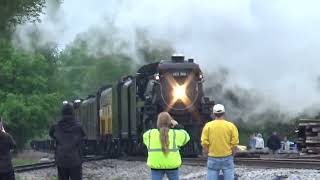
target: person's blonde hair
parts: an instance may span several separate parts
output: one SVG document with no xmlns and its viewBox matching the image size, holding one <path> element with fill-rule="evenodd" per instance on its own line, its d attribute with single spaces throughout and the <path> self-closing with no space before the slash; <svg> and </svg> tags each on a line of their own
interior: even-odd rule
<svg viewBox="0 0 320 180">
<path fill-rule="evenodd" d="M 171 124 L 172 117 L 171 116 L 168 112 L 161 112 L 158 116 L 157 122 L 157 126 L 160 130 L 160 140 L 162 148 L 162 151 L 166 154 L 168 153 L 169 149 L 169 136 L 168 134 Z"/>
</svg>

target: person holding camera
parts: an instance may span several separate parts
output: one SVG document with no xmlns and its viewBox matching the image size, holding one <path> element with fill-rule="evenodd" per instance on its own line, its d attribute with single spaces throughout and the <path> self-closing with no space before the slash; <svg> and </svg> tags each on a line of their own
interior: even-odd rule
<svg viewBox="0 0 320 180">
<path fill-rule="evenodd" d="M 58 175 L 58 180 L 82 180 L 82 158 L 81 147 L 82 141 L 86 135 L 79 121 L 75 118 L 73 105 L 70 103 L 64 103 L 62 110 L 62 119 L 58 123 L 54 125 L 50 128 L 49 133 L 50 137 L 55 140 L 56 144 L 55 155 L 55 160 L 57 165 Z"/>
<path fill-rule="evenodd" d="M 147 131 L 143 134 L 143 142 L 147 147 L 148 151 L 148 155 L 147 164 L 151 169 L 151 180 L 162 180 L 165 174 L 169 180 L 179 180 L 179 168 L 182 163 L 179 148 L 185 145 L 190 139 L 189 134 L 184 130 L 179 128 L 183 128 L 177 121 L 173 120 L 168 112 L 162 112 L 158 115 L 157 124 L 157 129 L 151 129 Z"/>
<path fill-rule="evenodd" d="M 11 154 L 10 152 L 14 147 L 15 149 L 16 144 L 12 136 L 4 130 L 3 124 L 1 119 L 0 126 L 0 180 L 15 180 L 15 176 L 14 171 L 11 160 L 12 160 Z"/>
</svg>

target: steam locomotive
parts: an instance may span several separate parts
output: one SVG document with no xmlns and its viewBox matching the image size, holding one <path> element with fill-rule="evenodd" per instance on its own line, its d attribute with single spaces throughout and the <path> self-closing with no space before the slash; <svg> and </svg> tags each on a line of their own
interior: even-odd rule
<svg viewBox="0 0 320 180">
<path fill-rule="evenodd" d="M 102 87 L 94 96 L 90 96 L 83 100 L 78 100 L 74 101 L 75 113 L 77 119 L 79 119 L 87 135 L 84 150 L 86 154 L 102 154 L 112 156 L 120 156 L 124 153 L 128 155 L 137 155 L 145 153 L 146 149 L 142 142 L 142 136 L 145 131 L 151 128 L 156 128 L 157 116 L 159 112 L 166 111 L 170 113 L 174 119 L 184 126 L 186 131 L 190 134 L 191 139 L 189 143 L 181 149 L 181 153 L 185 156 L 192 156 L 201 153 L 200 139 L 201 131 L 204 124 L 209 120 L 214 102 L 204 95 L 203 87 L 204 77 L 198 65 L 191 59 L 185 60 L 184 55 L 173 55 L 171 61 L 163 61 L 142 66 L 134 76 L 128 76 L 123 78 L 114 85 Z"/>
</svg>

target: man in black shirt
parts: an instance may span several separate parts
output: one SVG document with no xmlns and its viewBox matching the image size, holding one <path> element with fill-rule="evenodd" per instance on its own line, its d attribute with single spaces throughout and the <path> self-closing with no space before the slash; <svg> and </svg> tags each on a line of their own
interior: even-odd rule
<svg viewBox="0 0 320 180">
<path fill-rule="evenodd" d="M 0 125 L 0 180 L 15 180 L 14 170 L 12 165 L 11 158 L 10 150 L 14 148 L 16 144 L 14 140 L 10 134 L 5 132 L 2 122 L 1 120 Z"/>
<path fill-rule="evenodd" d="M 278 153 L 278 151 L 281 147 L 281 142 L 280 138 L 277 133 L 278 132 L 273 132 L 273 133 L 269 138 L 267 142 L 268 149 L 269 148 L 272 152 L 273 154 Z"/>
<path fill-rule="evenodd" d="M 82 141 L 85 136 L 85 134 L 80 124 L 80 122 L 75 119 L 73 105 L 68 103 L 63 105 L 62 112 L 62 119 L 55 125 L 50 128 L 49 135 L 56 141 L 55 160 L 57 165 L 58 173 L 58 180 L 69 180 L 69 178 L 72 180 L 82 180 L 82 164 L 81 149 L 81 145 Z"/>
</svg>

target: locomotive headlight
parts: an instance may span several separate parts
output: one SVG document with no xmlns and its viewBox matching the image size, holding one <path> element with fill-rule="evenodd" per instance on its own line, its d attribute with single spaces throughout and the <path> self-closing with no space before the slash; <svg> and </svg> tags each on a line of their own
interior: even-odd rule
<svg viewBox="0 0 320 180">
<path fill-rule="evenodd" d="M 158 74 L 155 75 L 155 80 L 158 80 L 156 81 L 160 80 L 160 75 Z"/>
<path fill-rule="evenodd" d="M 78 99 L 74 101 L 76 103 L 80 103 L 81 101 L 82 100 Z"/>
<path fill-rule="evenodd" d="M 199 76 L 199 80 L 200 78 L 202 81 L 203 77 L 203 74 L 200 74 Z"/>
<path fill-rule="evenodd" d="M 177 99 L 182 99 L 186 97 L 185 87 L 183 86 L 176 86 L 175 88 L 174 86 L 173 93 L 174 99 L 179 100 Z"/>
</svg>

